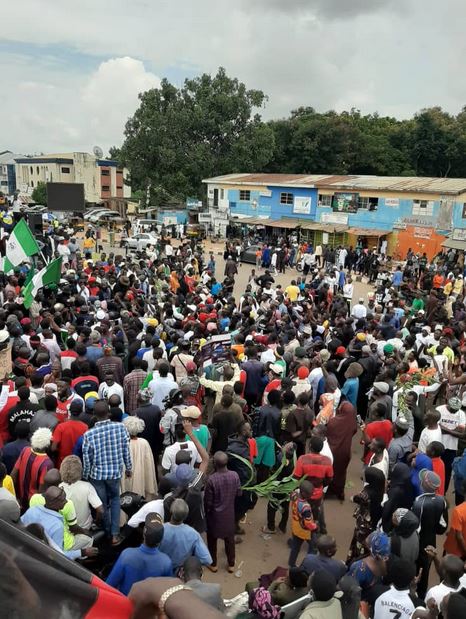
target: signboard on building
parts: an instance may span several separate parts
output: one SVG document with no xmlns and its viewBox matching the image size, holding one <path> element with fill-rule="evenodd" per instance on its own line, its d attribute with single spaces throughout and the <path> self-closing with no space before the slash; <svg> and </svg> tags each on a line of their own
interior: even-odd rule
<svg viewBox="0 0 466 619">
<path fill-rule="evenodd" d="M 453 231 L 451 238 L 454 240 L 457 240 L 462 241 L 466 240 L 466 229 L 462 229 L 456 228 Z"/>
<path fill-rule="evenodd" d="M 211 214 L 209 213 L 199 213 L 198 216 L 198 220 L 199 224 L 207 223 L 207 224 L 211 223 Z"/>
<path fill-rule="evenodd" d="M 333 197 L 332 204 L 332 210 L 340 212 L 357 212 L 359 197 L 359 193 L 350 193 L 336 192 Z"/>
<path fill-rule="evenodd" d="M 193 209 L 202 207 L 202 201 L 200 201 L 196 198 L 189 198 L 189 196 L 186 200 L 186 204 L 187 208 L 191 208 Z"/>
<path fill-rule="evenodd" d="M 175 216 L 163 216 L 163 223 L 165 226 L 177 224 L 177 217 Z"/>
<path fill-rule="evenodd" d="M 294 199 L 293 209 L 293 213 L 298 214 L 310 214 L 311 210 L 311 197 L 305 197 L 295 196 Z"/>
<path fill-rule="evenodd" d="M 321 222 L 331 224 L 341 224 L 348 225 L 348 214 L 335 212 L 333 213 L 323 213 L 321 216 Z"/>
<path fill-rule="evenodd" d="M 397 221 L 393 222 L 392 226 L 394 230 L 405 230 L 407 229 L 407 225 L 404 221 L 400 220 L 395 220 Z"/>
<path fill-rule="evenodd" d="M 432 229 L 421 227 L 414 227 L 413 232 L 413 237 L 418 238 L 426 239 L 430 239 L 430 238 L 432 234 Z"/>
<path fill-rule="evenodd" d="M 400 203 L 400 199 L 398 198 L 385 198 L 384 201 L 385 206 L 393 207 L 395 208 L 399 207 Z"/>
</svg>

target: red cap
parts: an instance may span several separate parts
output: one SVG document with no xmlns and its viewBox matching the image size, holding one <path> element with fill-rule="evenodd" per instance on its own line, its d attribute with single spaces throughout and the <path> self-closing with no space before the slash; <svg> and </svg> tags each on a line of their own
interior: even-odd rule
<svg viewBox="0 0 466 619">
<path fill-rule="evenodd" d="M 335 351 L 337 355 L 344 355 L 346 351 L 346 348 L 342 346 L 338 346 L 340 347 L 337 347 L 336 351 Z"/>
</svg>

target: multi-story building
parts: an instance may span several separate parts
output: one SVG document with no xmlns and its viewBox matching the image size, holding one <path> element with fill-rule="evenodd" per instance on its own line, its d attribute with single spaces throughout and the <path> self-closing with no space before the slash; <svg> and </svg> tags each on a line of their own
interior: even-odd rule
<svg viewBox="0 0 466 619">
<path fill-rule="evenodd" d="M 232 174 L 203 180 L 207 187 L 208 207 L 215 232 L 225 233 L 226 219 L 246 225 L 264 226 L 278 234 L 287 230 L 299 228 L 301 236 L 315 243 L 357 245 L 368 247 L 378 246 L 382 240 L 387 240 L 389 254 L 404 256 L 409 248 L 416 252 L 426 252 L 430 258 L 444 246 L 458 246 L 466 240 L 466 179 L 407 177 L 346 176 L 271 174 Z"/>
<path fill-rule="evenodd" d="M 131 197 L 131 187 L 127 184 L 129 175 L 128 170 L 120 167 L 116 161 L 97 158 L 92 154 L 77 152 L 60 154 L 43 155 L 32 157 L 22 157 L 16 158 L 16 172 L 17 186 L 22 193 L 30 194 L 40 181 L 47 182 L 83 183 L 86 202 L 91 204 L 106 203 L 113 206 Z"/>
<path fill-rule="evenodd" d="M 16 190 L 15 158 L 17 155 L 10 151 L 0 152 L 0 191 L 6 196 L 10 196 L 14 194 Z"/>
</svg>

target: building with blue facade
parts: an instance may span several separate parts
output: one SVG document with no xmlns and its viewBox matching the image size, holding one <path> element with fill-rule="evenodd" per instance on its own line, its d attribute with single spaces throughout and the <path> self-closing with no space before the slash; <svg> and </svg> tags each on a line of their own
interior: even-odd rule
<svg viewBox="0 0 466 619">
<path fill-rule="evenodd" d="M 2 151 L 0 154 L 0 191 L 6 196 L 10 196 L 14 194 L 17 188 L 16 182 L 15 163 L 15 158 L 17 155 L 10 151 Z"/>
<path fill-rule="evenodd" d="M 398 177 L 263 174 L 233 174 L 203 180 L 207 187 L 207 202 L 214 231 L 225 235 L 225 230 L 216 230 L 217 215 L 223 227 L 226 222 L 259 226 L 278 234 L 297 227 L 302 236 L 315 243 L 377 246 L 386 239 L 389 252 L 403 255 L 409 248 L 432 257 L 444 246 L 456 242 L 457 246 L 466 241 L 466 179 Z"/>
</svg>

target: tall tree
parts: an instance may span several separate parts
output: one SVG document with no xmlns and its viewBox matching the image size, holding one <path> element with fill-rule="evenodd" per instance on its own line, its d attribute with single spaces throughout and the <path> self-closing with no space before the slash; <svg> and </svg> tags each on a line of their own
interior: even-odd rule
<svg viewBox="0 0 466 619">
<path fill-rule="evenodd" d="M 33 190 L 31 196 L 33 201 L 37 204 L 47 206 L 47 191 L 45 182 L 39 181 L 36 186 Z"/>
<path fill-rule="evenodd" d="M 150 90 L 140 95 L 140 104 L 133 117 L 128 120 L 125 130 L 125 140 L 119 154 L 121 161 L 129 167 L 134 189 L 145 189 L 149 186 L 154 203 L 162 204 L 171 200 L 183 200 L 187 196 L 201 197 L 203 193 L 202 179 L 209 176 L 237 172 L 257 171 L 264 168 L 273 154 L 274 135 L 270 127 L 262 123 L 259 114 L 254 112 L 265 102 L 265 94 L 257 90 L 248 90 L 244 84 L 233 78 L 228 77 L 224 69 L 220 68 L 215 76 L 204 74 L 194 79 L 186 80 L 182 88 L 178 89 L 164 79 L 159 88 Z"/>
</svg>

